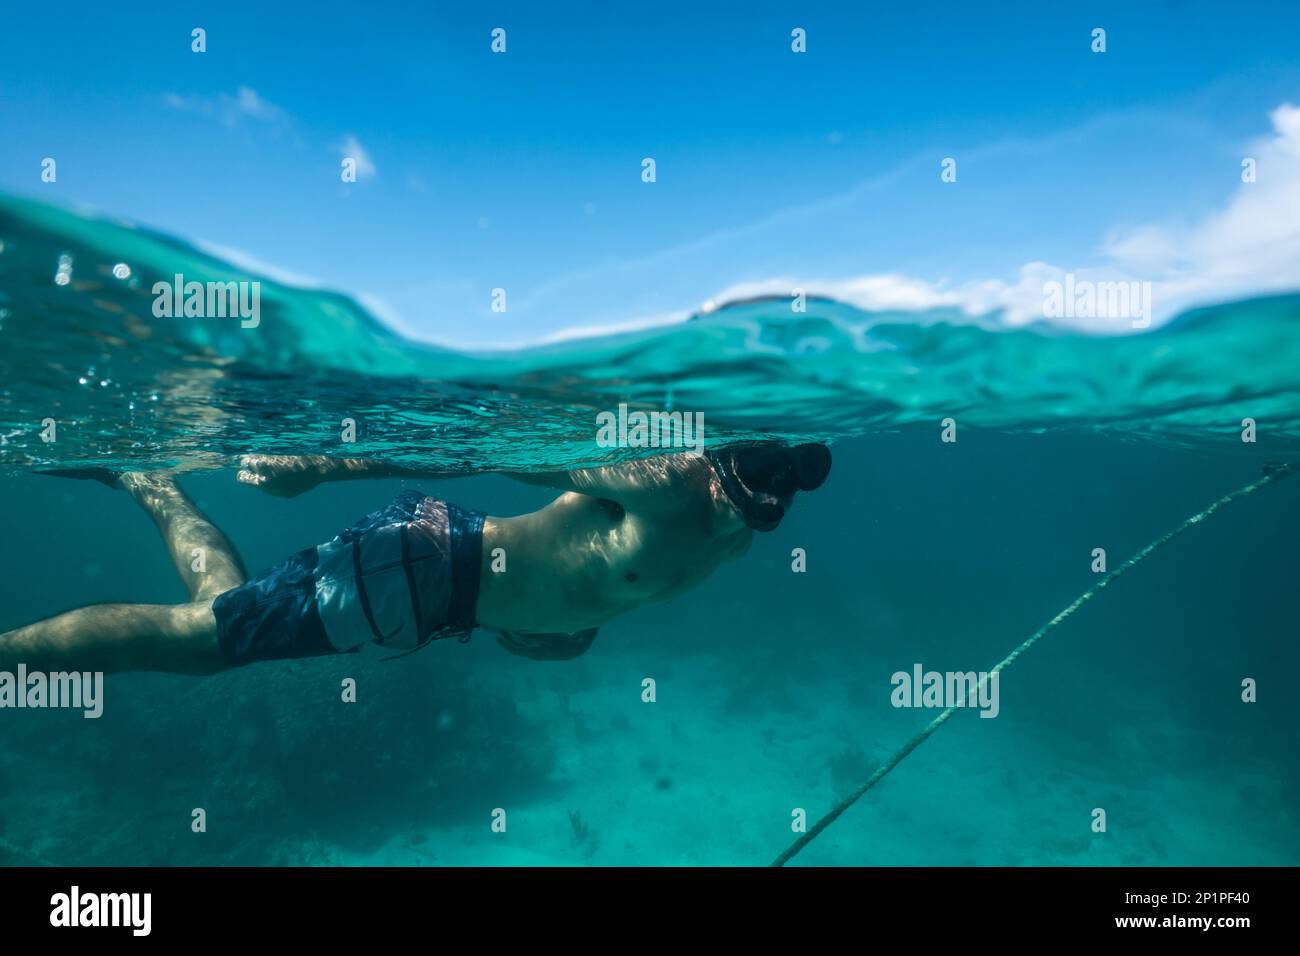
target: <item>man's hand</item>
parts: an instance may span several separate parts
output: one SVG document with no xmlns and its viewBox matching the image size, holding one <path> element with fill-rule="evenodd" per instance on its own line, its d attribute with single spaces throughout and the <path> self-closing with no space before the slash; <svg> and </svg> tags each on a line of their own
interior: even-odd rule
<svg viewBox="0 0 1300 956">
<path fill-rule="evenodd" d="M 241 483 L 258 488 L 270 494 L 282 497 L 292 497 L 311 489 L 327 478 L 333 460 L 320 456 L 280 456 L 246 455 L 241 457 L 237 480 Z"/>
</svg>

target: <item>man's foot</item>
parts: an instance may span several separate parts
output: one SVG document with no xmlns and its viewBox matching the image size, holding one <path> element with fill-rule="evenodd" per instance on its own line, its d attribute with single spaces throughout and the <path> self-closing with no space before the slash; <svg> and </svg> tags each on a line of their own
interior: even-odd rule
<svg viewBox="0 0 1300 956">
<path fill-rule="evenodd" d="M 114 489 L 121 487 L 120 480 L 122 473 L 106 468 L 98 467 L 88 467 L 90 468 L 67 469 L 52 469 L 42 470 L 37 473 L 51 476 L 83 480 L 94 480 Z"/>
<path fill-rule="evenodd" d="M 311 489 L 325 479 L 325 459 L 319 456 L 287 456 L 243 455 L 240 460 L 240 470 L 237 476 L 239 482 L 281 497 L 292 497 Z"/>
</svg>

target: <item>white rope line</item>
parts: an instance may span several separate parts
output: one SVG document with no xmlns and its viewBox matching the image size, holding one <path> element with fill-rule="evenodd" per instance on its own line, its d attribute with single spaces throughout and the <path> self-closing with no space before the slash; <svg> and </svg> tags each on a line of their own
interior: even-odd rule
<svg viewBox="0 0 1300 956">
<path fill-rule="evenodd" d="M 1222 497 L 1150 543 L 1107 574 L 1012 651 L 980 680 L 977 691 L 982 691 L 990 678 L 1005 669 L 1021 655 L 1116 579 L 1158 549 L 1225 506 L 1299 470 L 1300 464 L 1289 463 L 1269 467 L 1259 479 Z M 964 705 L 965 699 L 943 710 L 920 731 L 895 752 L 856 790 L 837 804 L 806 832 L 798 837 L 770 866 L 781 867 L 797 854 L 872 788 Z"/>
</svg>

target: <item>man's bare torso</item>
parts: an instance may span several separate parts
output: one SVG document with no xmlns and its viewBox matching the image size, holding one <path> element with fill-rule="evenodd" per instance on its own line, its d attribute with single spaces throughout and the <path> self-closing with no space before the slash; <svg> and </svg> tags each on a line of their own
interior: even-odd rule
<svg viewBox="0 0 1300 956">
<path fill-rule="evenodd" d="M 753 533 L 727 503 L 705 458 L 682 454 L 568 473 L 562 483 L 571 489 L 537 512 L 510 518 L 488 517 L 484 527 L 482 576 L 477 615 L 481 626 L 507 631 L 571 633 L 599 626 L 616 615 L 649 602 L 666 600 L 699 583 L 724 561 L 739 557 L 749 548 Z M 519 476 L 557 487 L 555 478 Z"/>
</svg>

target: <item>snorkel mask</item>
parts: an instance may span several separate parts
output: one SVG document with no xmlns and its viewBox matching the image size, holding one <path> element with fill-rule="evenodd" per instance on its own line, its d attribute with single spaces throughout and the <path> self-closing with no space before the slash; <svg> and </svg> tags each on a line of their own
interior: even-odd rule
<svg viewBox="0 0 1300 956">
<path fill-rule="evenodd" d="M 796 491 L 812 491 L 823 483 L 831 467 L 831 453 L 825 444 L 813 443 L 790 447 L 774 442 L 754 442 L 706 452 L 724 492 L 750 528 L 765 532 L 774 530 L 783 518 L 788 504 Z"/>
</svg>

